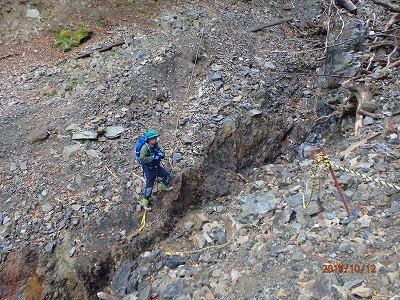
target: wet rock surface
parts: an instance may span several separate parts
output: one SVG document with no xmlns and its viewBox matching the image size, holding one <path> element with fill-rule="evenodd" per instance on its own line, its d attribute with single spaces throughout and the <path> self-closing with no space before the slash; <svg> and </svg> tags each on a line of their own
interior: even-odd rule
<svg viewBox="0 0 400 300">
<path fill-rule="evenodd" d="M 214 2 L 187 1 L 182 3 L 142 1 L 139 8 L 128 0 L 117 7 L 91 0 L 85 8 L 72 1 L 60 9 L 56 1 L 28 7 L 23 3 L 0 2 L 0 11 L 10 31 L 1 32 L 0 99 L 0 264 L 0 299 L 395 299 L 400 296 L 399 255 L 399 116 L 398 70 L 396 64 L 385 70 L 385 65 L 398 59 L 397 47 L 376 48 L 379 31 L 396 19 L 386 8 L 370 2 L 361 2 L 357 17 L 335 7 L 336 17 L 327 14 L 327 3 L 302 1 L 294 7 L 289 3 L 238 1 Z M 151 203 L 154 210 L 144 215 L 138 206 L 144 187 L 140 166 L 134 160 L 136 139 L 150 128 L 161 133 L 160 142 L 168 155 L 163 164 L 173 172 L 173 191 L 162 193 L 157 184 Z M 39 48 L 49 37 L 39 22 L 56 20 L 58 10 L 72 9 L 71 15 L 91 23 L 109 17 L 109 26 L 79 48 L 68 54 L 54 54 L 50 48 Z M 354 103 L 354 91 L 340 86 L 349 77 L 328 77 L 324 75 L 355 76 L 361 66 L 369 72 L 359 83 L 373 85 L 375 93 L 361 108 L 367 112 L 358 135 L 354 134 L 356 118 L 355 109 L 346 107 L 347 101 Z M 311 151 L 317 147 L 325 147 L 349 208 L 347 212 L 326 164 L 310 159 Z M 290 15 L 294 18 L 291 22 L 250 33 L 247 28 Z M 105 52 L 95 51 L 122 39 L 124 45 Z M 372 12 L 383 17 L 372 26 L 368 19 Z M 94 52 L 85 59 L 76 59 L 78 53 Z M 336 47 L 315 47 L 334 42 Z M 63 22 L 66 14 L 59 14 L 58 22 Z M 391 34 L 398 35 L 398 29 L 394 27 Z M 43 39 L 31 39 L 35 33 Z M 23 21 L 12 17 L 26 16 Z M 19 35 L 19 48 L 15 46 Z"/>
</svg>

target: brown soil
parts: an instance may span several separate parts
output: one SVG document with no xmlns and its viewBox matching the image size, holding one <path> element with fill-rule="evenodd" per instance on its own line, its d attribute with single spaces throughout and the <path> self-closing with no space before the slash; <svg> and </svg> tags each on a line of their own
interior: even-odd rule
<svg viewBox="0 0 400 300">
<path fill-rule="evenodd" d="M 134 24 L 144 30 L 148 30 L 157 25 L 155 21 L 157 13 L 166 5 L 165 1 L 160 2 L 148 0 L 131 1 L 127 0 L 123 1 L 75 0 L 25 1 L 15 1 L 0 0 L 0 15 L 2 26 L 8 29 L 0 32 L 0 71 L 24 68 L 24 66 L 36 62 L 43 65 L 65 59 L 75 57 L 85 51 L 83 46 L 66 53 L 62 52 L 53 45 L 57 39 L 57 33 L 62 29 L 83 27 L 91 29 L 93 33 L 89 43 L 104 46 L 117 41 L 112 29 L 119 24 Z M 37 9 L 40 13 L 39 18 L 27 18 L 26 14 L 28 9 Z"/>
</svg>

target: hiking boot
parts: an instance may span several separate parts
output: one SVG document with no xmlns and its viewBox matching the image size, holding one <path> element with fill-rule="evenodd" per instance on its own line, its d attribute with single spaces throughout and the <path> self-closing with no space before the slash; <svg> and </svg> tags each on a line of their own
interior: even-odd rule
<svg viewBox="0 0 400 300">
<path fill-rule="evenodd" d="M 165 185 L 163 182 L 161 185 L 161 191 L 168 191 L 172 190 L 172 187 L 168 187 L 168 185 Z"/>
<path fill-rule="evenodd" d="M 143 198 L 141 203 L 141 207 L 142 206 L 144 210 L 149 211 L 151 211 L 151 206 L 150 208 L 148 201 L 149 203 L 149 200 L 145 198 Z"/>
</svg>

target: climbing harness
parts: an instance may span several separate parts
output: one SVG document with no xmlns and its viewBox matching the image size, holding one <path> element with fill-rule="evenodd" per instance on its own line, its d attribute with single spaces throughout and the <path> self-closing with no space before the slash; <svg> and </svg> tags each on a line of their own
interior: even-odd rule
<svg viewBox="0 0 400 300">
<path fill-rule="evenodd" d="M 310 203 L 315 188 L 315 184 L 317 175 L 318 166 L 320 162 L 323 162 L 328 168 L 334 181 L 335 185 L 337 188 L 347 213 L 350 217 L 351 214 L 344 196 L 340 186 L 335 175 L 332 167 L 339 169 L 354 175 L 359 176 L 367 180 L 373 181 L 388 187 L 393 188 L 400 190 L 400 186 L 395 185 L 378 178 L 374 178 L 354 171 L 342 166 L 337 165 L 331 162 L 324 149 L 322 148 L 315 148 L 311 153 L 311 158 L 317 162 L 313 170 L 312 177 L 312 182 L 310 196 L 306 204 L 304 200 L 304 194 L 303 197 L 303 206 L 305 210 Z M 315 153 L 320 152 L 321 154 L 316 156 Z"/>
</svg>

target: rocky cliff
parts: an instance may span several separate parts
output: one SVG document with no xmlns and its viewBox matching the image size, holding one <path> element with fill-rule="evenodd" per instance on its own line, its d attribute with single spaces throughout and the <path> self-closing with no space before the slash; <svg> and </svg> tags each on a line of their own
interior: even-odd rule
<svg viewBox="0 0 400 300">
<path fill-rule="evenodd" d="M 396 299 L 399 295 L 398 236 L 399 144 L 398 7 L 396 3 L 371 1 L 358 3 L 355 15 L 334 2 L 207 1 L 70 1 L 0 2 L 0 14 L 7 29 L 0 35 L 0 158 L 0 299 L 193 299 Z M 173 172 L 173 190 L 164 194 L 155 187 L 151 212 L 144 214 L 138 206 L 144 187 L 141 170 L 134 158 L 135 141 L 149 129 L 161 132 L 160 143 L 168 153 L 163 165 Z M 89 28 L 94 33 L 89 40 L 67 53 L 60 52 L 54 45 L 59 30 Z M 312 160 L 310 154 L 316 147 L 324 147 L 330 156 L 330 164 Z M 338 176 L 338 190 L 329 171 L 329 165 Z"/>
</svg>

